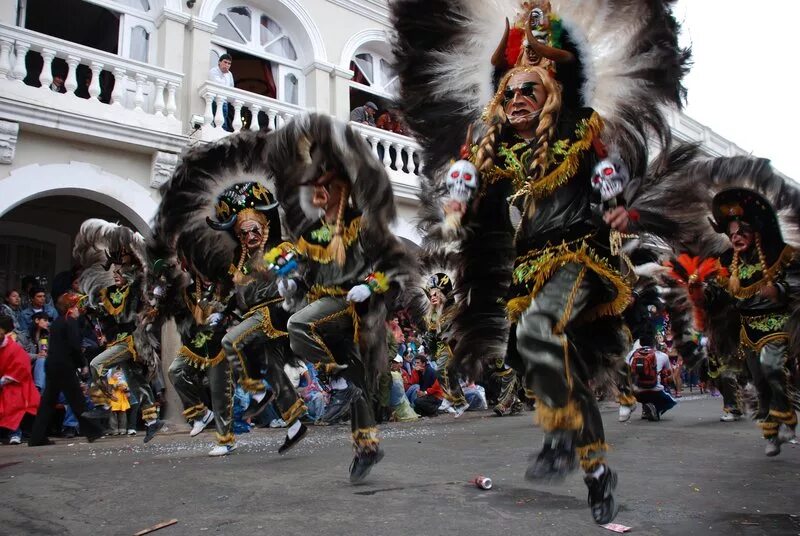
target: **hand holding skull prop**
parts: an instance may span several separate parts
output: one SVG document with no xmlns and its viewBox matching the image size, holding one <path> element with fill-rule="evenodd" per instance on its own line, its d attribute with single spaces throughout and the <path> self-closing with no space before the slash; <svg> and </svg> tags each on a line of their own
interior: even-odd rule
<svg viewBox="0 0 800 536">
<path fill-rule="evenodd" d="M 600 161 L 596 166 L 591 181 L 592 187 L 599 195 L 604 220 L 615 230 L 626 231 L 628 223 L 628 213 L 625 208 L 625 201 L 623 195 L 624 188 L 629 183 L 629 173 L 623 161 L 617 156 L 608 156 Z"/>
<path fill-rule="evenodd" d="M 468 203 L 476 193 L 478 186 L 478 172 L 475 166 L 467 160 L 463 159 L 457 161 L 448 169 L 445 183 L 448 191 L 448 196 L 443 201 L 443 208 L 445 215 L 446 227 L 454 229 L 460 226 L 462 217 L 466 212 Z"/>
</svg>

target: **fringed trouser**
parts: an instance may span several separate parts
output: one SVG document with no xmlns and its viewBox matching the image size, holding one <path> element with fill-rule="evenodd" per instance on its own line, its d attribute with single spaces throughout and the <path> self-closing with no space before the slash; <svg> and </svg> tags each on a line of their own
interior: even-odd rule
<svg viewBox="0 0 800 536">
<path fill-rule="evenodd" d="M 169 377 L 184 406 L 183 416 L 190 422 L 203 417 L 206 411 L 205 395 L 203 387 L 203 376 L 207 375 L 211 398 L 211 409 L 213 409 L 217 443 L 223 445 L 232 444 L 234 440 L 233 431 L 233 385 L 232 366 L 227 359 L 216 360 L 216 363 L 206 368 L 202 369 L 180 352 L 170 366 L 168 372 Z"/>
<path fill-rule="evenodd" d="M 564 329 L 587 307 L 592 289 L 590 282 L 585 279 L 586 269 L 581 265 L 570 263 L 557 270 L 538 292 L 529 307 L 521 315 L 514 330 L 516 350 L 522 363 L 526 387 L 537 399 L 537 421 L 546 433 L 561 431 L 574 433 L 582 468 L 588 473 L 604 462 L 604 454 L 607 449 L 601 417 L 595 397 L 587 385 L 586 368 L 572 350 Z"/>
<path fill-rule="evenodd" d="M 354 448 L 357 455 L 376 451 L 379 443 L 374 415 L 371 407 L 364 364 L 361 359 L 355 332 L 356 328 L 352 305 L 342 297 L 325 296 L 311 303 L 291 316 L 288 322 L 289 337 L 292 351 L 297 355 L 312 362 L 320 368 L 335 363 L 349 365 L 342 375 L 361 391 L 351 402 L 351 424 Z"/>
<path fill-rule="evenodd" d="M 229 361 L 240 366 L 241 377 L 239 383 L 246 392 L 255 393 L 265 390 L 261 379 L 265 374 L 276 395 L 276 404 L 283 420 L 290 426 L 306 412 L 305 405 L 291 384 L 283 369 L 288 348 L 288 334 L 274 327 L 272 321 L 272 316 L 269 308 L 263 307 L 254 312 L 240 323 L 229 330 L 222 340 L 222 346 Z"/>
<path fill-rule="evenodd" d="M 453 405 L 458 406 L 466 404 L 466 400 L 456 372 L 450 365 L 452 353 L 449 346 L 445 346 L 439 353 L 436 360 L 437 375 L 440 385 L 444 392 L 445 399 Z"/>
<path fill-rule="evenodd" d="M 711 366 L 716 368 L 714 374 L 716 383 L 723 400 L 723 412 L 738 415 L 742 415 L 742 406 L 740 384 L 740 378 L 742 374 L 742 363 L 737 357 L 731 356 L 725 356 L 719 357 L 715 356 L 710 360 Z"/>
<path fill-rule="evenodd" d="M 760 378 L 756 378 L 756 386 L 759 392 L 760 404 L 768 403 L 769 410 L 765 418 L 759 424 L 762 430 L 764 438 L 768 439 L 777 435 L 779 426 L 783 423 L 793 429 L 797 426 L 797 416 L 789 394 L 790 387 L 786 364 L 788 347 L 786 340 L 779 340 L 764 344 L 759 353 L 751 349 L 745 349 L 749 361 L 757 356 L 760 367 Z"/>
<path fill-rule="evenodd" d="M 636 404 L 636 398 L 634 394 L 634 390 L 630 371 L 630 367 L 623 359 L 619 359 L 614 368 L 615 379 L 615 383 L 618 393 L 618 403 L 622 406 L 632 406 Z"/>
<path fill-rule="evenodd" d="M 124 343 L 120 343 L 108 347 L 91 361 L 90 368 L 92 375 L 92 386 L 90 390 L 90 395 L 95 405 L 107 405 L 109 401 L 106 393 L 108 389 L 100 386 L 107 386 L 106 373 L 116 365 L 122 365 L 127 379 L 129 388 L 140 404 L 143 421 L 148 422 L 158 419 L 158 413 L 155 404 L 155 397 L 151 387 L 140 367 L 134 363 L 134 356 L 131 352 L 128 345 Z"/>
</svg>

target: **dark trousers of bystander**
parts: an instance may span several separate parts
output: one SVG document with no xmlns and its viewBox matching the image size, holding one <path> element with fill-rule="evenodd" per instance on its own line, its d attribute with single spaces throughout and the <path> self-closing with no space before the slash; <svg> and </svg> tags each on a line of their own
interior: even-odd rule
<svg viewBox="0 0 800 536">
<path fill-rule="evenodd" d="M 636 399 L 642 404 L 646 404 L 650 403 L 654 405 L 659 416 L 663 414 L 674 407 L 678 403 L 670 394 L 663 390 L 641 390 L 635 392 Z"/>
<path fill-rule="evenodd" d="M 46 375 L 46 383 L 29 442 L 29 446 L 37 446 L 47 444 L 47 429 L 59 397 L 59 393 L 63 392 L 67 402 L 78 417 L 81 431 L 88 437 L 93 438 L 101 436 L 102 431 L 96 423 L 82 416 L 86 409 L 84 396 L 75 370 L 64 364 L 48 360 L 45 367 Z"/>
</svg>

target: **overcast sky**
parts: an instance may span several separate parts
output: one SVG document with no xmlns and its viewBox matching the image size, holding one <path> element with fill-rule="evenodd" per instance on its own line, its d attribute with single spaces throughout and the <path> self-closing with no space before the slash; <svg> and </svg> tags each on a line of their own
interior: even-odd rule
<svg viewBox="0 0 800 536">
<path fill-rule="evenodd" d="M 675 15 L 683 24 L 683 40 L 693 48 L 694 65 L 686 81 L 688 92 L 687 114 L 754 155 L 770 158 L 777 169 L 800 183 L 800 108 L 798 104 L 800 74 L 800 0 L 678 0 Z"/>
</svg>

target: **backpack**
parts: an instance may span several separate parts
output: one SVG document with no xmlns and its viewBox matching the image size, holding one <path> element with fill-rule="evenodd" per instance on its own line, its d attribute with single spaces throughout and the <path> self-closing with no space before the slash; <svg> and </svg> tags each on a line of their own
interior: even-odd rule
<svg viewBox="0 0 800 536">
<path fill-rule="evenodd" d="M 631 371 L 633 383 L 638 387 L 642 389 L 654 389 L 658 384 L 658 376 L 657 359 L 655 349 L 651 347 L 642 347 L 636 350 L 631 361 Z"/>
</svg>

